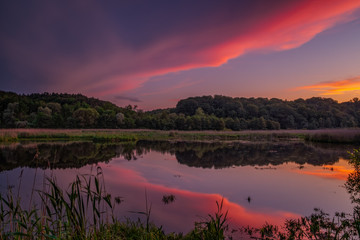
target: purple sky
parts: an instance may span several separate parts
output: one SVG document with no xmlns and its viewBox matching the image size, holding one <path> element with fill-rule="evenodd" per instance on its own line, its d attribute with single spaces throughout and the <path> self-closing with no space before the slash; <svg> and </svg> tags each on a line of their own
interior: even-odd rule
<svg viewBox="0 0 360 240">
<path fill-rule="evenodd" d="M 236 97 L 275 97 L 289 100 L 314 96 L 331 97 L 340 101 L 347 101 L 360 95 L 360 0 L 310 0 L 198 1 L 45 1 L 1 1 L 0 6 L 0 89 L 19 93 L 48 92 L 80 93 L 116 103 L 121 106 L 131 104 L 147 110 L 157 108 L 174 107 L 177 101 L 186 97 L 218 94 Z"/>
</svg>

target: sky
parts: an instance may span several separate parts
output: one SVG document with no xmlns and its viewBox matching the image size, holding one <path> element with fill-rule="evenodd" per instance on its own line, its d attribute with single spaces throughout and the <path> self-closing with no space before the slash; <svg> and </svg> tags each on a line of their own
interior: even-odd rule
<svg viewBox="0 0 360 240">
<path fill-rule="evenodd" d="M 75 93 L 110 101 L 120 106 L 137 105 L 138 109 L 149 110 L 176 106 L 177 101 L 189 97 L 208 95 L 224 95 L 234 97 L 260 97 L 293 100 L 299 98 L 330 97 L 341 102 L 360 96 L 360 0 L 244 0 L 170 1 L 166 0 L 142 1 L 138 0 L 104 1 L 59 1 L 33 0 L 35 1 L 0 1 L 0 90 L 26 94 L 46 92 Z"/>
</svg>

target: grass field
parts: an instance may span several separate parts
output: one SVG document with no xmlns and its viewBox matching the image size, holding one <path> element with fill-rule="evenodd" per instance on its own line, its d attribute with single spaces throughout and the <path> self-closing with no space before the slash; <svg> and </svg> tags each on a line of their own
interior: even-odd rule
<svg viewBox="0 0 360 240">
<path fill-rule="evenodd" d="M 38 141 L 73 140 L 83 140 L 103 142 L 110 141 L 126 141 L 149 140 L 187 141 L 232 141 L 236 140 L 259 141 L 297 140 L 302 140 L 314 142 L 341 143 L 360 143 L 360 129 L 331 129 L 309 130 L 257 130 L 235 131 L 168 131 L 139 129 L 0 129 L 0 142 L 16 142 L 29 140 Z"/>
</svg>

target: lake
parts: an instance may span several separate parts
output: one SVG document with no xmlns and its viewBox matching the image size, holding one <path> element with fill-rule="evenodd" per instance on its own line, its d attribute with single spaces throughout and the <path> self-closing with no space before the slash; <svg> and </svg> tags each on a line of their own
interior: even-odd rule
<svg viewBox="0 0 360 240">
<path fill-rule="evenodd" d="M 65 188 L 80 174 L 95 174 L 101 170 L 107 192 L 116 197 L 121 197 L 122 202 L 115 209 L 116 216 L 120 219 L 145 220 L 145 216 L 136 212 L 146 211 L 146 201 L 151 208 L 150 220 L 157 225 L 162 225 L 166 232 L 187 232 L 194 227 L 194 221 L 202 221 L 210 214 L 216 212 L 216 201 L 224 200 L 224 209 L 229 210 L 230 226 L 234 230 L 242 226 L 250 226 L 259 227 L 265 223 L 282 224 L 286 218 L 294 218 L 312 214 L 314 208 L 319 208 L 332 215 L 336 212 L 352 212 L 352 205 L 344 185 L 348 175 L 353 169 L 348 163 L 348 151 L 352 150 L 354 146 L 309 144 L 302 142 L 223 142 L 219 143 L 207 142 L 198 143 L 184 142 L 160 142 L 140 141 L 136 143 L 106 143 L 81 142 L 17 143 L 0 146 L 0 191 L 3 195 L 10 187 L 14 193 L 19 194 L 24 204 L 35 204 L 38 200 L 33 190 L 47 188 L 44 184 L 46 177 L 55 177 L 59 185 Z M 173 201 L 164 201 L 163 196 L 174 196 Z"/>
</svg>

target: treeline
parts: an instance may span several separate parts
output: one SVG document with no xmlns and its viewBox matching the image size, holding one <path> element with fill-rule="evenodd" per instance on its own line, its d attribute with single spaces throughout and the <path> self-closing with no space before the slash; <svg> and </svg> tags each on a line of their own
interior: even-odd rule
<svg viewBox="0 0 360 240">
<path fill-rule="evenodd" d="M 51 93 L 23 95 L 19 95 L 15 93 L 0 91 L 0 115 L 1 113 L 0 124 L 1 128 L 91 128 L 117 128 L 121 127 L 125 128 L 133 125 L 128 123 L 136 113 L 131 106 L 124 108 L 119 107 L 114 104 L 107 101 L 103 101 L 93 98 L 89 98 L 80 94 L 64 94 Z"/>
<path fill-rule="evenodd" d="M 340 103 L 330 98 L 323 98 L 315 97 L 308 99 L 299 99 L 292 101 L 288 101 L 274 98 L 270 99 L 264 98 L 234 98 L 216 95 L 214 96 L 192 97 L 179 101 L 175 109 L 176 113 L 183 114 L 187 116 L 198 116 L 202 114 L 213 116 L 223 119 L 225 123 L 225 127 L 233 130 L 250 129 L 308 129 L 331 128 L 350 128 L 360 126 L 360 102 L 357 97 L 348 102 Z"/>
<path fill-rule="evenodd" d="M 176 129 L 181 130 L 220 130 L 229 129 L 233 130 L 256 129 L 307 129 L 330 128 L 351 128 L 360 126 L 360 101 L 356 98 L 348 102 L 341 103 L 329 98 L 320 98 L 300 99 L 289 101 L 279 99 L 255 98 L 233 98 L 219 95 L 187 98 L 179 101 L 175 108 L 154 110 L 146 112 L 139 110 L 134 106 L 119 107 L 110 102 L 87 97 L 80 94 L 64 94 L 51 93 L 20 95 L 15 93 L 0 91 L 0 128 L 142 128 L 168 130 Z"/>
</svg>

